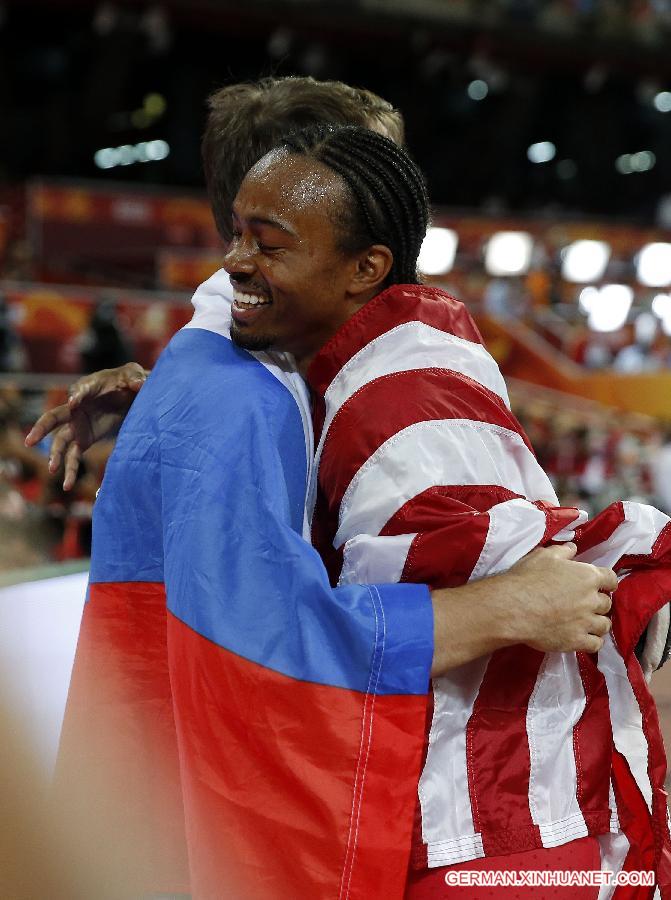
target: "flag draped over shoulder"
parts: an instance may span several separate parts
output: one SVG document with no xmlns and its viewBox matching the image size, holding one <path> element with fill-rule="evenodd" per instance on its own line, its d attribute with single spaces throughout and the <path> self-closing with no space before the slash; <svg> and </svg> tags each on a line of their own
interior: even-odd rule
<svg viewBox="0 0 671 900">
<path fill-rule="evenodd" d="M 311 897 L 362 900 L 402 897 L 409 856 L 414 797 L 420 770 L 432 649 L 432 610 L 427 587 L 410 585 L 331 587 L 318 554 L 301 538 L 307 473 L 306 444 L 299 410 L 286 389 L 268 369 L 221 334 L 191 326 L 174 337 L 133 406 L 120 435 L 96 503 L 90 586 L 66 716 L 57 777 L 60 801 L 101 826 L 101 855 L 116 854 L 133 876 L 135 893 L 186 892 L 198 900 L 294 900 Z M 96 791 L 74 791 L 84 769 L 105 775 Z"/>
<path fill-rule="evenodd" d="M 613 628 L 598 656 L 539 652 L 524 646 L 506 648 L 433 681 L 433 715 L 419 790 L 420 821 L 413 854 L 415 865 L 437 866 L 542 847 L 554 847 L 583 836 L 624 831 L 630 844 L 624 868 L 657 869 L 661 885 L 669 883 L 664 753 L 655 708 L 633 648 L 651 621 L 668 621 L 667 602 L 671 596 L 671 532 L 668 516 L 634 502 L 615 504 L 590 523 L 578 509 L 562 508 L 510 407 L 504 381 L 464 306 L 440 290 L 415 284 L 387 288 L 352 317 L 316 357 L 307 376 L 318 399 L 315 414 L 316 463 L 309 496 L 314 544 L 327 561 L 333 582 L 423 581 L 433 586 L 455 585 L 504 571 L 533 548 L 554 541 L 577 540 L 580 559 L 614 567 L 622 579 L 613 602 Z"/>
</svg>

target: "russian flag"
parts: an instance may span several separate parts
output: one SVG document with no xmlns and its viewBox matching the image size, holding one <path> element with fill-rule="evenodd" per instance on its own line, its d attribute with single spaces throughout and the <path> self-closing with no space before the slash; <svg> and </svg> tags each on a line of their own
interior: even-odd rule
<svg viewBox="0 0 671 900">
<path fill-rule="evenodd" d="M 331 587 L 318 554 L 301 539 L 307 466 L 301 418 L 291 394 L 262 364 L 218 333 L 191 327 L 173 338 L 132 408 L 119 437 L 96 504 L 90 585 L 67 708 L 57 776 L 58 801 L 101 829 L 101 852 L 115 853 L 137 892 L 189 893 L 200 900 L 224 898 L 403 898 L 424 735 L 433 623 L 428 589 L 417 585 Z M 82 773 L 93 770 L 106 776 L 94 789 Z"/>
</svg>

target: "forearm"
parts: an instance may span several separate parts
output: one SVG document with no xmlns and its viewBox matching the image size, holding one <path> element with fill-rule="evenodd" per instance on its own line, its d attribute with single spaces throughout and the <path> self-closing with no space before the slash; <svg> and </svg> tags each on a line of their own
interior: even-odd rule
<svg viewBox="0 0 671 900">
<path fill-rule="evenodd" d="M 434 651 L 431 670 L 431 677 L 437 677 L 446 673 L 450 670 L 515 642 L 507 610 L 513 600 L 510 579 L 505 576 L 495 576 L 458 587 L 431 591 L 434 616 Z"/>
</svg>

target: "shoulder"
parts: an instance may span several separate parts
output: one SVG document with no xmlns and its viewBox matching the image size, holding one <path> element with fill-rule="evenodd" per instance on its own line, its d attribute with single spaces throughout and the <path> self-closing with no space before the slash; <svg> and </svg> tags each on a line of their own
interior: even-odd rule
<svg viewBox="0 0 671 900">
<path fill-rule="evenodd" d="M 203 398 L 213 401 L 219 399 L 233 405 L 255 405 L 268 403 L 291 406 L 295 404 L 289 391 L 265 366 L 246 351 L 237 347 L 230 339 L 214 332 L 198 328 L 188 328 L 177 333 L 162 354 L 148 384 L 153 380 L 161 385 L 161 393 L 171 398 L 177 394 L 185 394 L 196 400 Z"/>
<path fill-rule="evenodd" d="M 247 352 L 237 347 L 227 338 L 204 329 L 192 328 L 178 332 L 163 352 L 136 403 L 143 419 L 153 420 L 164 450 L 168 446 L 198 446 L 219 459 L 225 453 L 236 453 L 236 441 L 246 441 L 252 434 L 255 441 L 269 448 L 278 444 L 288 435 L 302 446 L 304 442 L 300 411 L 289 390 L 263 365 Z"/>
</svg>

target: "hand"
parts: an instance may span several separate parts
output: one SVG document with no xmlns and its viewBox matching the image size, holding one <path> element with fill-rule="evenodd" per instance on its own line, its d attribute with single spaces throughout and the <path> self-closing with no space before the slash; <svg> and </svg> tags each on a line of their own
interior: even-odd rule
<svg viewBox="0 0 671 900">
<path fill-rule="evenodd" d="M 570 543 L 554 547 L 537 549 L 518 562 L 502 579 L 508 578 L 516 596 L 509 608 L 510 640 L 516 643 L 525 643 L 534 648 L 545 652 L 562 651 L 582 651 L 593 653 L 601 649 L 604 638 L 610 628 L 609 612 L 611 607 L 610 592 L 616 590 L 618 583 L 616 574 L 610 569 L 574 561 L 576 546 Z"/>
<path fill-rule="evenodd" d="M 456 588 L 437 589 L 431 592 L 434 615 L 434 654 L 431 675 L 437 677 L 458 666 L 507 646 L 523 643 L 544 652 L 599 651 L 611 624 L 607 616 L 611 606 L 610 592 L 617 588 L 617 577 L 612 570 L 574 561 L 577 546 L 570 544 L 534 550 L 504 574 L 485 578 Z"/>
<path fill-rule="evenodd" d="M 64 490 L 70 490 L 75 482 L 82 454 L 97 441 L 116 435 L 137 393 L 144 383 L 149 373 L 136 363 L 129 363 L 117 368 L 102 370 L 79 379 L 71 388 L 68 403 L 56 407 L 43 414 L 35 424 L 25 439 L 26 446 L 33 446 L 38 443 L 48 434 L 54 432 L 49 463 L 49 472 L 54 475 L 64 462 Z"/>
</svg>

